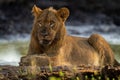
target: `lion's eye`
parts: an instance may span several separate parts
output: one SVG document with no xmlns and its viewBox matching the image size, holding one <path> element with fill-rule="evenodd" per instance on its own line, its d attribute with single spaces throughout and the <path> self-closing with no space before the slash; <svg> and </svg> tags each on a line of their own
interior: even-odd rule
<svg viewBox="0 0 120 80">
<path fill-rule="evenodd" d="M 39 25 L 39 27 L 43 26 L 40 24 L 42 23 L 37 24 Z"/>
<path fill-rule="evenodd" d="M 52 27 L 56 24 L 54 22 L 50 22 L 50 27 Z"/>
</svg>

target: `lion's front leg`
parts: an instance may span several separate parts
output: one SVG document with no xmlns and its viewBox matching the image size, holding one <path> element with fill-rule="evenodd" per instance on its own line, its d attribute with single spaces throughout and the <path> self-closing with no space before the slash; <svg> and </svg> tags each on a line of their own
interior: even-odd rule
<svg viewBox="0 0 120 80">
<path fill-rule="evenodd" d="M 23 57 L 22 56 L 20 63 L 19 62 L 20 66 L 48 66 L 50 63 L 50 58 L 48 56 L 42 55 L 28 55 Z"/>
<path fill-rule="evenodd" d="M 93 45 L 93 47 L 98 53 L 100 57 L 100 62 L 101 66 L 109 64 L 113 65 L 114 63 L 114 55 L 112 54 L 114 54 L 111 48 L 105 39 L 101 36 L 97 34 L 93 34 L 93 36 L 92 34 L 88 40 L 89 43 L 92 47 Z"/>
</svg>

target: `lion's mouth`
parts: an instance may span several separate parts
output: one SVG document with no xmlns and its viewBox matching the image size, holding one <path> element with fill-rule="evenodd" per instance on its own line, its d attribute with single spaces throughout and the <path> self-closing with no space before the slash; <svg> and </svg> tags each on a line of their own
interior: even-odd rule
<svg viewBox="0 0 120 80">
<path fill-rule="evenodd" d="M 51 40 L 42 40 L 41 39 L 40 44 L 45 45 L 47 45 L 51 44 Z"/>
<path fill-rule="evenodd" d="M 43 40 L 43 44 L 48 44 L 52 41 L 49 40 Z"/>
</svg>

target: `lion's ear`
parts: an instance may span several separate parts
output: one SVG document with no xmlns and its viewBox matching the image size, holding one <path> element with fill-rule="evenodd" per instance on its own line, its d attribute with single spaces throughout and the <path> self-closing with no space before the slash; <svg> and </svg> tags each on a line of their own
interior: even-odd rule
<svg viewBox="0 0 120 80">
<path fill-rule="evenodd" d="M 62 8 L 58 10 L 58 15 L 63 19 L 61 20 L 66 21 L 66 19 L 67 19 L 69 15 L 69 11 L 68 8 Z"/>
<path fill-rule="evenodd" d="M 32 12 L 35 17 L 41 13 L 43 11 L 35 5 L 34 5 L 32 9 Z"/>
</svg>

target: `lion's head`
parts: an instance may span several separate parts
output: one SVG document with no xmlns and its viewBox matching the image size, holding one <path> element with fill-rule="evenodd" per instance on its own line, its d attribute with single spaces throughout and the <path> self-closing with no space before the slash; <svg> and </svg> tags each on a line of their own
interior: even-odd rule
<svg viewBox="0 0 120 80">
<path fill-rule="evenodd" d="M 32 32 L 34 36 L 35 36 L 38 41 L 40 45 L 45 46 L 47 46 L 51 44 L 55 41 L 57 40 L 57 41 L 63 38 L 66 32 L 66 30 L 64 26 L 64 24 L 66 20 L 69 15 L 69 10 L 66 8 L 62 8 L 58 10 L 53 9 L 52 7 L 42 10 L 36 6 L 34 6 L 32 10 L 32 12 L 35 18 L 34 19 L 33 31 Z"/>
</svg>

